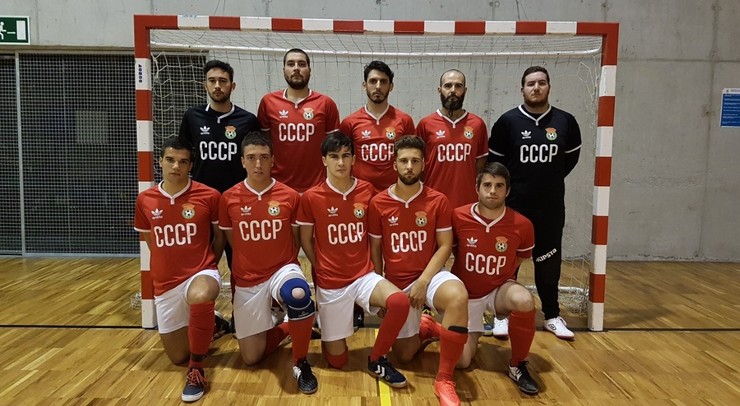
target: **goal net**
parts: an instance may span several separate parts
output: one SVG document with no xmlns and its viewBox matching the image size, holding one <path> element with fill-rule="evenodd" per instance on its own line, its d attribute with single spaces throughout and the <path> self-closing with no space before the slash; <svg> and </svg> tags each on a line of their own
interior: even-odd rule
<svg viewBox="0 0 740 406">
<path fill-rule="evenodd" d="M 490 22 L 484 22 L 485 34 L 474 28 L 469 36 L 459 30 L 460 22 L 416 22 L 422 27 L 420 32 L 372 31 L 368 22 L 364 23 L 364 32 L 337 32 L 338 21 L 320 20 L 315 24 L 331 27 L 327 29 L 306 30 L 307 20 L 280 20 L 288 25 L 303 24 L 302 30 L 278 29 L 276 19 L 266 26 L 263 18 L 252 20 L 256 29 L 245 29 L 245 18 L 230 21 L 239 21 L 241 29 L 210 29 L 215 17 L 210 17 L 210 25 L 202 22 L 209 17 L 177 17 L 175 26 L 149 30 L 147 54 L 143 55 L 137 41 L 137 61 L 144 59 L 150 72 L 152 150 L 157 151 L 164 139 L 177 135 L 182 115 L 189 106 L 206 103 L 202 67 L 207 60 L 218 59 L 231 63 L 235 71 L 236 90 L 232 94 L 232 102 L 255 114 L 263 94 L 286 87 L 282 66 L 283 55 L 289 48 L 301 48 L 309 54 L 312 68 L 310 87 L 333 98 L 343 118 L 364 105 L 366 97 L 361 85 L 364 66 L 372 60 L 383 60 L 395 72 L 394 87 L 388 101 L 412 116 L 415 123 L 441 106 L 438 89 L 440 74 L 449 69 L 458 69 L 466 75 L 468 89 L 464 103 L 465 109 L 482 117 L 489 129 L 501 114 L 522 103 L 520 82 L 522 73 L 528 66 L 541 65 L 548 69 L 551 79 L 551 104 L 570 112 L 577 118 L 581 127 L 583 142 L 579 164 L 566 180 L 566 221 L 563 244 L 564 259 L 561 295 L 562 308 L 582 316 L 588 309 L 590 275 L 594 270 L 592 229 L 594 210 L 596 149 L 604 35 L 581 35 L 576 33 L 577 23 L 544 26 L 543 32 L 530 35 L 518 33 L 518 23 L 497 23 L 502 33 L 489 33 Z M 438 27 L 440 31 L 453 26 L 452 32 L 430 32 L 429 27 Z M 549 27 L 556 27 L 556 35 L 546 35 Z M 375 21 L 380 27 L 393 21 Z M 600 330 L 600 322 L 590 328 Z"/>
</svg>

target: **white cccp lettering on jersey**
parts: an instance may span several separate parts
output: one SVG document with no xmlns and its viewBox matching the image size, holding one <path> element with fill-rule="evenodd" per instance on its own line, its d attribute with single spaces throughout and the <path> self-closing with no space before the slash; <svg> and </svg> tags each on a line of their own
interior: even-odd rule
<svg viewBox="0 0 740 406">
<path fill-rule="evenodd" d="M 271 220 L 262 220 L 240 221 L 238 225 L 241 237 L 243 241 L 253 241 L 276 240 L 279 232 L 282 228 L 282 221 L 277 219 Z"/>
<path fill-rule="evenodd" d="M 558 151 L 558 144 L 544 144 L 540 145 L 534 144 L 536 145 L 522 145 L 520 149 L 520 162 L 525 163 L 547 163 L 552 162 L 554 156 L 556 156 Z"/>
<path fill-rule="evenodd" d="M 500 271 L 506 264 L 506 257 L 504 256 L 485 255 L 481 254 L 466 253 L 465 258 L 465 266 L 467 271 L 474 272 L 479 274 L 498 275 Z"/>
<path fill-rule="evenodd" d="M 419 231 L 414 231 L 395 233 L 391 233 L 391 248 L 394 253 L 404 252 L 419 252 L 423 250 L 423 246 L 427 239 L 427 232 L 424 230 L 417 230 Z"/>
<path fill-rule="evenodd" d="M 438 162 L 463 162 L 467 160 L 470 155 L 471 151 L 471 144 L 451 143 L 449 144 L 442 144 L 438 145 L 437 150 L 438 154 L 437 155 Z"/>
<path fill-rule="evenodd" d="M 349 223 L 331 224 L 327 227 L 329 243 L 333 245 L 340 244 L 354 244 L 362 241 L 364 233 L 364 226 L 362 222 L 355 223 Z"/>
<path fill-rule="evenodd" d="M 279 131 L 279 141 L 286 142 L 308 142 L 314 134 L 314 124 L 310 123 L 280 123 L 278 127 Z"/>
<path fill-rule="evenodd" d="M 178 245 L 179 246 L 188 245 L 192 243 L 192 238 L 197 232 L 197 226 L 193 223 L 189 223 L 185 224 L 175 224 L 173 225 L 169 224 L 162 226 L 155 226 L 153 230 L 155 241 L 157 247 L 172 246 Z"/>
<path fill-rule="evenodd" d="M 391 160 L 393 156 L 394 150 L 394 144 L 382 143 L 374 143 L 372 144 L 365 144 L 361 146 L 361 159 L 366 162 L 386 162 Z"/>
<path fill-rule="evenodd" d="M 202 160 L 219 161 L 231 161 L 233 156 L 238 152 L 237 143 L 209 141 L 201 141 L 199 144 L 199 151 Z"/>
</svg>

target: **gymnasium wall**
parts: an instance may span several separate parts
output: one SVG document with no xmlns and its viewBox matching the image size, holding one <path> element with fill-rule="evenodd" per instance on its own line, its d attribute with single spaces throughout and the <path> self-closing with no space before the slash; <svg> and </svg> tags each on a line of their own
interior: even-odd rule
<svg viewBox="0 0 740 406">
<path fill-rule="evenodd" d="M 620 50 L 617 74 L 616 107 L 609 233 L 609 257 L 617 259 L 668 259 L 740 261 L 740 244 L 738 240 L 740 196 L 739 172 L 740 128 L 719 128 L 721 89 L 740 86 L 740 2 L 733 0 L 694 1 L 690 0 L 521 1 L 509 0 L 424 1 L 372 0 L 338 2 L 334 0 L 300 1 L 169 1 L 71 0 L 60 2 L 53 0 L 4 0 L 0 14 L 29 16 L 33 46 L 29 48 L 0 46 L 0 54 L 35 50 L 72 52 L 98 50 L 132 50 L 132 14 L 249 15 L 256 16 L 353 19 L 440 20 L 528 20 L 611 21 L 620 23 Z M 562 90 L 554 86 L 553 97 L 563 98 Z"/>
</svg>

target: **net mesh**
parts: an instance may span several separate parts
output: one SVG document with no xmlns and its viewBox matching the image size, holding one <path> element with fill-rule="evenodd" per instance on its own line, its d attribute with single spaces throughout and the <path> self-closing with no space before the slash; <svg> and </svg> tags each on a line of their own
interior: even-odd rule
<svg viewBox="0 0 740 406">
<path fill-rule="evenodd" d="M 574 311 L 585 307 L 591 256 L 591 224 L 597 101 L 602 41 L 600 37 L 578 36 L 482 36 L 304 33 L 188 30 L 152 30 L 151 35 L 154 109 L 154 141 L 157 148 L 165 138 L 176 136 L 182 114 L 189 106 L 206 102 L 201 69 L 206 60 L 222 59 L 234 67 L 237 86 L 231 101 L 254 113 L 263 94 L 286 87 L 281 64 L 284 52 L 291 48 L 303 48 L 311 58 L 312 75 L 310 87 L 333 98 L 337 104 L 342 118 L 364 105 L 366 97 L 361 85 L 364 66 L 374 59 L 385 61 L 395 71 L 394 86 L 388 101 L 413 116 L 415 123 L 441 106 L 437 90 L 440 75 L 450 68 L 458 69 L 466 75 L 468 89 L 464 107 L 483 118 L 489 128 L 502 113 L 521 103 L 520 82 L 523 70 L 532 65 L 545 66 L 550 72 L 552 88 L 550 99 L 552 104 L 573 114 L 580 123 L 583 139 L 580 163 L 566 181 L 567 216 L 563 242 L 564 270 L 561 280 L 563 296 L 574 296 L 573 300 L 565 300 L 563 304 Z"/>
</svg>

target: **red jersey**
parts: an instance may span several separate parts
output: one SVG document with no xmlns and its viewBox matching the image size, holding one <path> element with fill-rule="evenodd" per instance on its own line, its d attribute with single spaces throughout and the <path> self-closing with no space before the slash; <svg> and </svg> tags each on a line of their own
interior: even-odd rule
<svg viewBox="0 0 740 406">
<path fill-rule="evenodd" d="M 301 193 L 322 181 L 325 175 L 325 169 L 320 159 L 320 147 L 325 135 L 339 129 L 339 113 L 335 102 L 327 96 L 311 90 L 307 97 L 297 102 L 292 102 L 285 97 L 285 91 L 276 91 L 263 96 L 258 109 L 258 118 L 261 130 L 270 131 L 275 159 L 272 171 L 274 178 Z"/>
<path fill-rule="evenodd" d="M 453 249 L 455 261 L 451 272 L 462 280 L 468 290 L 470 299 L 481 298 L 500 286 L 508 280 L 515 278 L 516 266 L 516 257 L 525 258 L 531 257 L 534 244 L 534 231 L 532 223 L 524 216 L 512 209 L 507 207 L 502 215 L 494 220 L 485 219 L 475 212 L 475 207 L 478 203 L 458 207 L 453 211 L 452 222 L 456 245 Z"/>
<path fill-rule="evenodd" d="M 293 228 L 298 226 L 295 221 L 299 202 L 299 195 L 296 191 L 273 179 L 272 185 L 261 192 L 257 192 L 244 181 L 235 185 L 224 193 L 220 200 L 219 215 L 219 227 L 232 235 L 233 256 L 231 269 L 237 286 L 244 287 L 251 287 L 267 281 L 279 268 L 292 263 L 297 264 L 298 248 L 294 240 Z"/>
<path fill-rule="evenodd" d="M 328 180 L 308 190 L 301 197 L 297 219 L 298 225 L 312 225 L 314 229 L 314 244 L 316 267 L 314 271 L 316 285 L 324 289 L 338 289 L 347 286 L 364 275 L 375 270 L 370 257 L 369 242 L 367 238 L 367 211 L 370 199 L 374 192 L 371 184 L 358 178 L 348 192 L 342 193 L 332 186 Z"/>
<path fill-rule="evenodd" d="M 340 125 L 340 131 L 352 138 L 357 159 L 352 170 L 353 175 L 369 182 L 374 186 L 376 193 L 379 193 L 397 181 L 397 172 L 393 169 L 394 153 L 394 142 L 404 135 L 415 134 L 413 119 L 408 114 L 390 105 L 377 119 L 364 106 L 344 119 Z"/>
<path fill-rule="evenodd" d="M 451 230 L 451 210 L 447 197 L 423 184 L 421 190 L 406 202 L 391 192 L 391 187 L 377 195 L 370 201 L 368 234 L 373 238 L 382 238 L 382 248 L 385 277 L 399 288 L 404 289 L 419 277 L 437 250 L 436 233 Z"/>
<path fill-rule="evenodd" d="M 416 134 L 426 142 L 426 149 L 424 177 L 426 185 L 446 195 L 450 201 L 452 208 L 475 202 L 478 198 L 475 187 L 475 179 L 477 174 L 476 159 L 488 156 L 488 133 L 484 121 L 479 117 L 466 111 L 461 117 L 454 121 L 444 116 L 438 111 L 422 119 L 417 126 Z"/>
<path fill-rule="evenodd" d="M 142 233 L 150 233 L 150 242 L 151 258 L 150 269 L 155 295 L 160 295 L 183 282 L 198 272 L 208 269 L 217 269 L 217 263 L 212 247 L 212 224 L 218 224 L 218 203 L 220 195 L 216 190 L 196 181 L 190 181 L 182 191 L 174 195 L 170 195 L 162 189 L 162 183 L 140 193 L 137 197 L 135 208 L 134 229 Z"/>
</svg>

